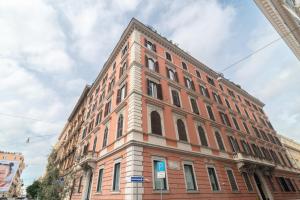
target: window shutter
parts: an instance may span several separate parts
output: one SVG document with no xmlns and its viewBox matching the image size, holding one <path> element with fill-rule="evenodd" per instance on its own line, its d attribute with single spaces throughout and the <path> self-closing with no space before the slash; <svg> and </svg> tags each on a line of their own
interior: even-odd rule
<svg viewBox="0 0 300 200">
<path fill-rule="evenodd" d="M 222 112 L 219 111 L 219 115 L 221 120 L 224 125 L 226 124 L 223 118 Z"/>
<path fill-rule="evenodd" d="M 219 95 L 217 95 L 218 100 L 220 104 L 224 104 L 223 103 Z"/>
<path fill-rule="evenodd" d="M 234 138 L 234 141 L 238 152 L 242 151 L 240 149 L 240 147 L 238 143 L 237 139 Z"/>
<path fill-rule="evenodd" d="M 155 134 L 162 135 L 161 119 L 159 113 L 156 111 L 152 111 L 151 114 L 151 133 Z"/>
<path fill-rule="evenodd" d="M 148 62 L 148 58 L 145 54 L 145 65 L 148 69 L 149 67 Z"/>
<path fill-rule="evenodd" d="M 178 93 L 176 91 L 172 90 L 172 94 L 174 106 L 175 105 L 178 107 L 180 107 L 180 103 Z"/>
<path fill-rule="evenodd" d="M 178 119 L 177 122 L 177 127 L 179 138 L 179 140 L 187 141 L 187 136 L 184 123 L 181 119 Z"/>
<path fill-rule="evenodd" d="M 156 45 L 154 44 L 151 46 L 153 47 L 153 51 L 156 52 Z"/>
<path fill-rule="evenodd" d="M 170 79 L 169 70 L 168 66 L 167 68 L 166 66 L 166 74 L 169 79 Z"/>
<path fill-rule="evenodd" d="M 175 78 L 176 82 L 179 82 L 178 75 L 176 71 L 175 72 Z"/>
<path fill-rule="evenodd" d="M 158 99 L 162 100 L 163 98 L 162 93 L 162 89 L 161 84 L 157 84 L 156 87 L 157 85 L 157 95 Z"/>
<path fill-rule="evenodd" d="M 199 114 L 199 112 L 197 104 L 195 99 L 191 99 L 191 103 L 192 105 L 193 111 L 195 114 Z"/>
<path fill-rule="evenodd" d="M 207 97 L 210 98 L 210 96 L 209 92 L 207 88 L 205 88 L 205 92 Z"/>
<path fill-rule="evenodd" d="M 125 86 L 124 90 L 125 88 L 125 93 L 124 97 L 128 96 L 127 95 L 127 84 L 126 82 L 124 88 Z"/>
<path fill-rule="evenodd" d="M 231 124 L 229 119 L 227 115 L 228 114 L 223 115 L 225 116 L 225 118 L 227 125 L 231 127 Z"/>
<path fill-rule="evenodd" d="M 186 77 L 184 77 L 185 87 L 188 87 L 187 82 L 188 81 Z"/>
<path fill-rule="evenodd" d="M 116 102 L 117 104 L 120 103 L 121 99 L 121 89 L 118 89 L 117 94 L 117 101 Z"/>
<path fill-rule="evenodd" d="M 195 90 L 195 86 L 193 80 L 191 80 L 191 86 L 192 90 L 196 91 Z"/>
<path fill-rule="evenodd" d="M 159 72 L 159 64 L 157 60 L 155 63 L 155 70 L 158 74 Z"/>
<path fill-rule="evenodd" d="M 236 152 L 235 148 L 234 147 L 233 141 L 232 140 L 232 136 L 228 136 L 228 138 L 230 145 L 232 149 L 232 152 Z"/>
<path fill-rule="evenodd" d="M 150 95 L 151 97 L 152 93 L 150 85 L 150 80 L 147 80 L 147 91 L 148 95 Z"/>
</svg>

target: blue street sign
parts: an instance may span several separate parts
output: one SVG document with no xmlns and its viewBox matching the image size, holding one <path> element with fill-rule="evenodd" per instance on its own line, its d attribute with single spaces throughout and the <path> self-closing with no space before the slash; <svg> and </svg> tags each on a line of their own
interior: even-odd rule
<svg viewBox="0 0 300 200">
<path fill-rule="evenodd" d="M 163 161 L 161 161 L 157 163 L 157 172 L 165 172 L 166 171 L 165 168 L 165 162 Z"/>
<path fill-rule="evenodd" d="M 133 182 L 144 182 L 144 177 L 142 176 L 131 176 L 131 177 L 130 181 Z"/>
</svg>

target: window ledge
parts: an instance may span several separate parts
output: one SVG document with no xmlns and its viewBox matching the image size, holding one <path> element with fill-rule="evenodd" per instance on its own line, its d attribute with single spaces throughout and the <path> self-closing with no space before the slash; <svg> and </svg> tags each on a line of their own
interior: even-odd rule
<svg viewBox="0 0 300 200">
<path fill-rule="evenodd" d="M 198 190 L 186 190 L 187 193 L 193 193 L 191 194 L 200 193 L 200 191 Z"/>
<path fill-rule="evenodd" d="M 165 193 L 163 194 L 167 193 L 171 193 L 170 192 L 169 190 L 153 190 L 152 193 Z"/>
</svg>

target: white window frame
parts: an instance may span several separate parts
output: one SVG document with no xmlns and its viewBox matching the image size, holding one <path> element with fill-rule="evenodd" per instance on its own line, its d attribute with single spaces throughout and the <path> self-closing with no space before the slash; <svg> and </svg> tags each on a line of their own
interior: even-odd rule
<svg viewBox="0 0 300 200">
<path fill-rule="evenodd" d="M 190 143 L 189 133 L 186 121 L 186 118 L 183 116 L 173 113 L 173 123 L 175 127 L 176 135 L 176 137 L 177 141 L 185 143 L 188 142 L 186 143 Z M 183 122 L 185 126 L 185 130 L 187 135 L 187 141 L 185 141 L 179 140 L 179 135 L 177 127 L 177 120 L 180 119 L 183 121 Z"/>
<path fill-rule="evenodd" d="M 103 189 L 102 185 L 103 186 L 104 171 L 104 165 L 100 165 L 102 166 L 99 166 L 98 171 L 97 182 L 96 189 L 95 193 L 100 194 L 102 193 Z M 101 191 L 96 190 L 98 189 L 99 179 L 99 173 L 102 168 L 103 172 L 102 177 L 101 187 Z"/>
<path fill-rule="evenodd" d="M 192 113 L 197 115 L 201 115 L 201 113 L 197 99 L 198 98 L 193 97 L 189 95 L 189 102 L 191 110 Z M 193 108 L 191 103 L 191 99 L 194 99 L 196 103 L 196 104 L 199 114 L 194 113 Z"/>
<path fill-rule="evenodd" d="M 121 187 L 120 189 L 121 183 L 122 178 L 121 180 L 121 173 L 122 175 L 121 170 L 121 164 L 122 158 L 119 158 L 115 160 L 114 161 L 112 173 L 112 181 L 111 188 L 111 192 L 116 193 L 120 193 L 121 191 Z M 119 190 L 115 191 L 114 192 L 113 187 L 115 175 L 114 171 L 115 173 L 115 165 L 119 163 L 120 164 L 120 168 L 119 183 Z"/>
<path fill-rule="evenodd" d="M 152 174 L 152 190 L 155 191 L 159 191 L 155 189 L 155 179 L 154 175 L 155 177 L 154 169 L 155 165 L 154 167 L 154 161 L 163 161 L 165 162 L 165 166 L 166 172 L 165 170 L 166 175 L 165 173 L 166 181 L 166 190 L 162 190 L 165 191 L 169 191 L 168 178 L 168 172 L 167 168 L 168 170 L 167 164 L 168 166 L 166 159 L 166 158 L 158 156 L 152 156 L 151 158 Z"/>
<path fill-rule="evenodd" d="M 168 73 L 169 79 L 176 82 L 176 76 L 175 78 L 176 71 L 177 70 L 173 67 L 167 65 L 168 71 Z M 174 72 L 174 76 L 173 74 L 174 78 L 172 79 L 169 72 L 170 70 Z"/>
<path fill-rule="evenodd" d="M 195 172 L 194 165 L 192 161 L 183 161 L 182 164 L 182 168 L 184 176 L 186 190 L 187 192 L 191 192 L 198 191 L 199 190 L 197 181 L 197 177 Z M 194 177 L 196 189 L 194 190 L 188 190 L 187 187 L 186 175 L 185 172 L 184 165 L 191 165 L 192 167 Z"/>
<path fill-rule="evenodd" d="M 208 115 L 208 119 L 214 121 L 216 121 L 216 116 L 212 108 L 213 108 L 212 105 L 209 104 L 205 104 L 205 108 Z M 207 106 L 210 106 L 213 114 L 213 116 L 215 120 L 212 120 L 210 117 L 209 110 L 208 112 Z"/>
<path fill-rule="evenodd" d="M 211 189 L 212 192 L 218 192 L 222 191 L 220 181 L 219 183 L 219 179 L 217 171 L 215 166 L 213 165 L 206 165 L 206 169 L 209 181 L 209 182 Z M 215 191 L 213 190 L 209 174 L 208 168 L 214 168 L 214 170 L 216 175 L 217 183 L 218 181 L 219 190 Z"/>
<path fill-rule="evenodd" d="M 174 103 L 172 94 L 172 90 L 173 90 L 177 91 L 179 95 L 180 107 L 181 109 L 182 107 L 182 102 L 180 90 L 170 86 L 169 89 L 171 100 L 172 105 L 177 107 Z"/>
<path fill-rule="evenodd" d="M 152 81 L 150 82 L 153 82 L 158 85 L 159 83 L 160 85 L 160 81 L 149 76 L 148 77 L 147 75 L 146 80 Z M 157 94 L 157 86 L 155 86 L 154 88 L 153 86 L 152 96 L 150 97 L 158 99 Z M 149 96 L 151 95 L 146 94 Z M 148 88 L 147 89 L 148 91 Z"/>
<path fill-rule="evenodd" d="M 240 190 L 238 184 L 238 183 L 235 176 L 234 171 L 233 169 L 229 167 L 225 167 L 226 174 L 228 181 L 229 184 L 232 192 L 239 192 Z M 232 190 L 232 188 L 229 177 L 227 171 L 227 170 L 231 170 L 233 175 L 234 180 L 237 187 L 237 190 L 236 191 Z"/>
</svg>

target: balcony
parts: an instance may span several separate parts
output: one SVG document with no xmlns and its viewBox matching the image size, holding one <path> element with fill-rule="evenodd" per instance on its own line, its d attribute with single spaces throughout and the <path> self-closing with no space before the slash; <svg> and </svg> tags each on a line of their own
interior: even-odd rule
<svg viewBox="0 0 300 200">
<path fill-rule="evenodd" d="M 243 168 L 247 168 L 251 167 L 252 168 L 269 168 L 273 169 L 276 166 L 274 162 L 261 158 L 256 157 L 249 155 L 248 155 L 241 153 L 237 153 L 233 155 L 233 159 L 238 162 L 238 167 L 239 169 Z"/>
<path fill-rule="evenodd" d="M 89 168 L 94 168 L 96 167 L 97 153 L 98 152 L 89 151 L 88 152 L 79 158 L 79 160 L 78 165 L 84 169 Z"/>
</svg>

